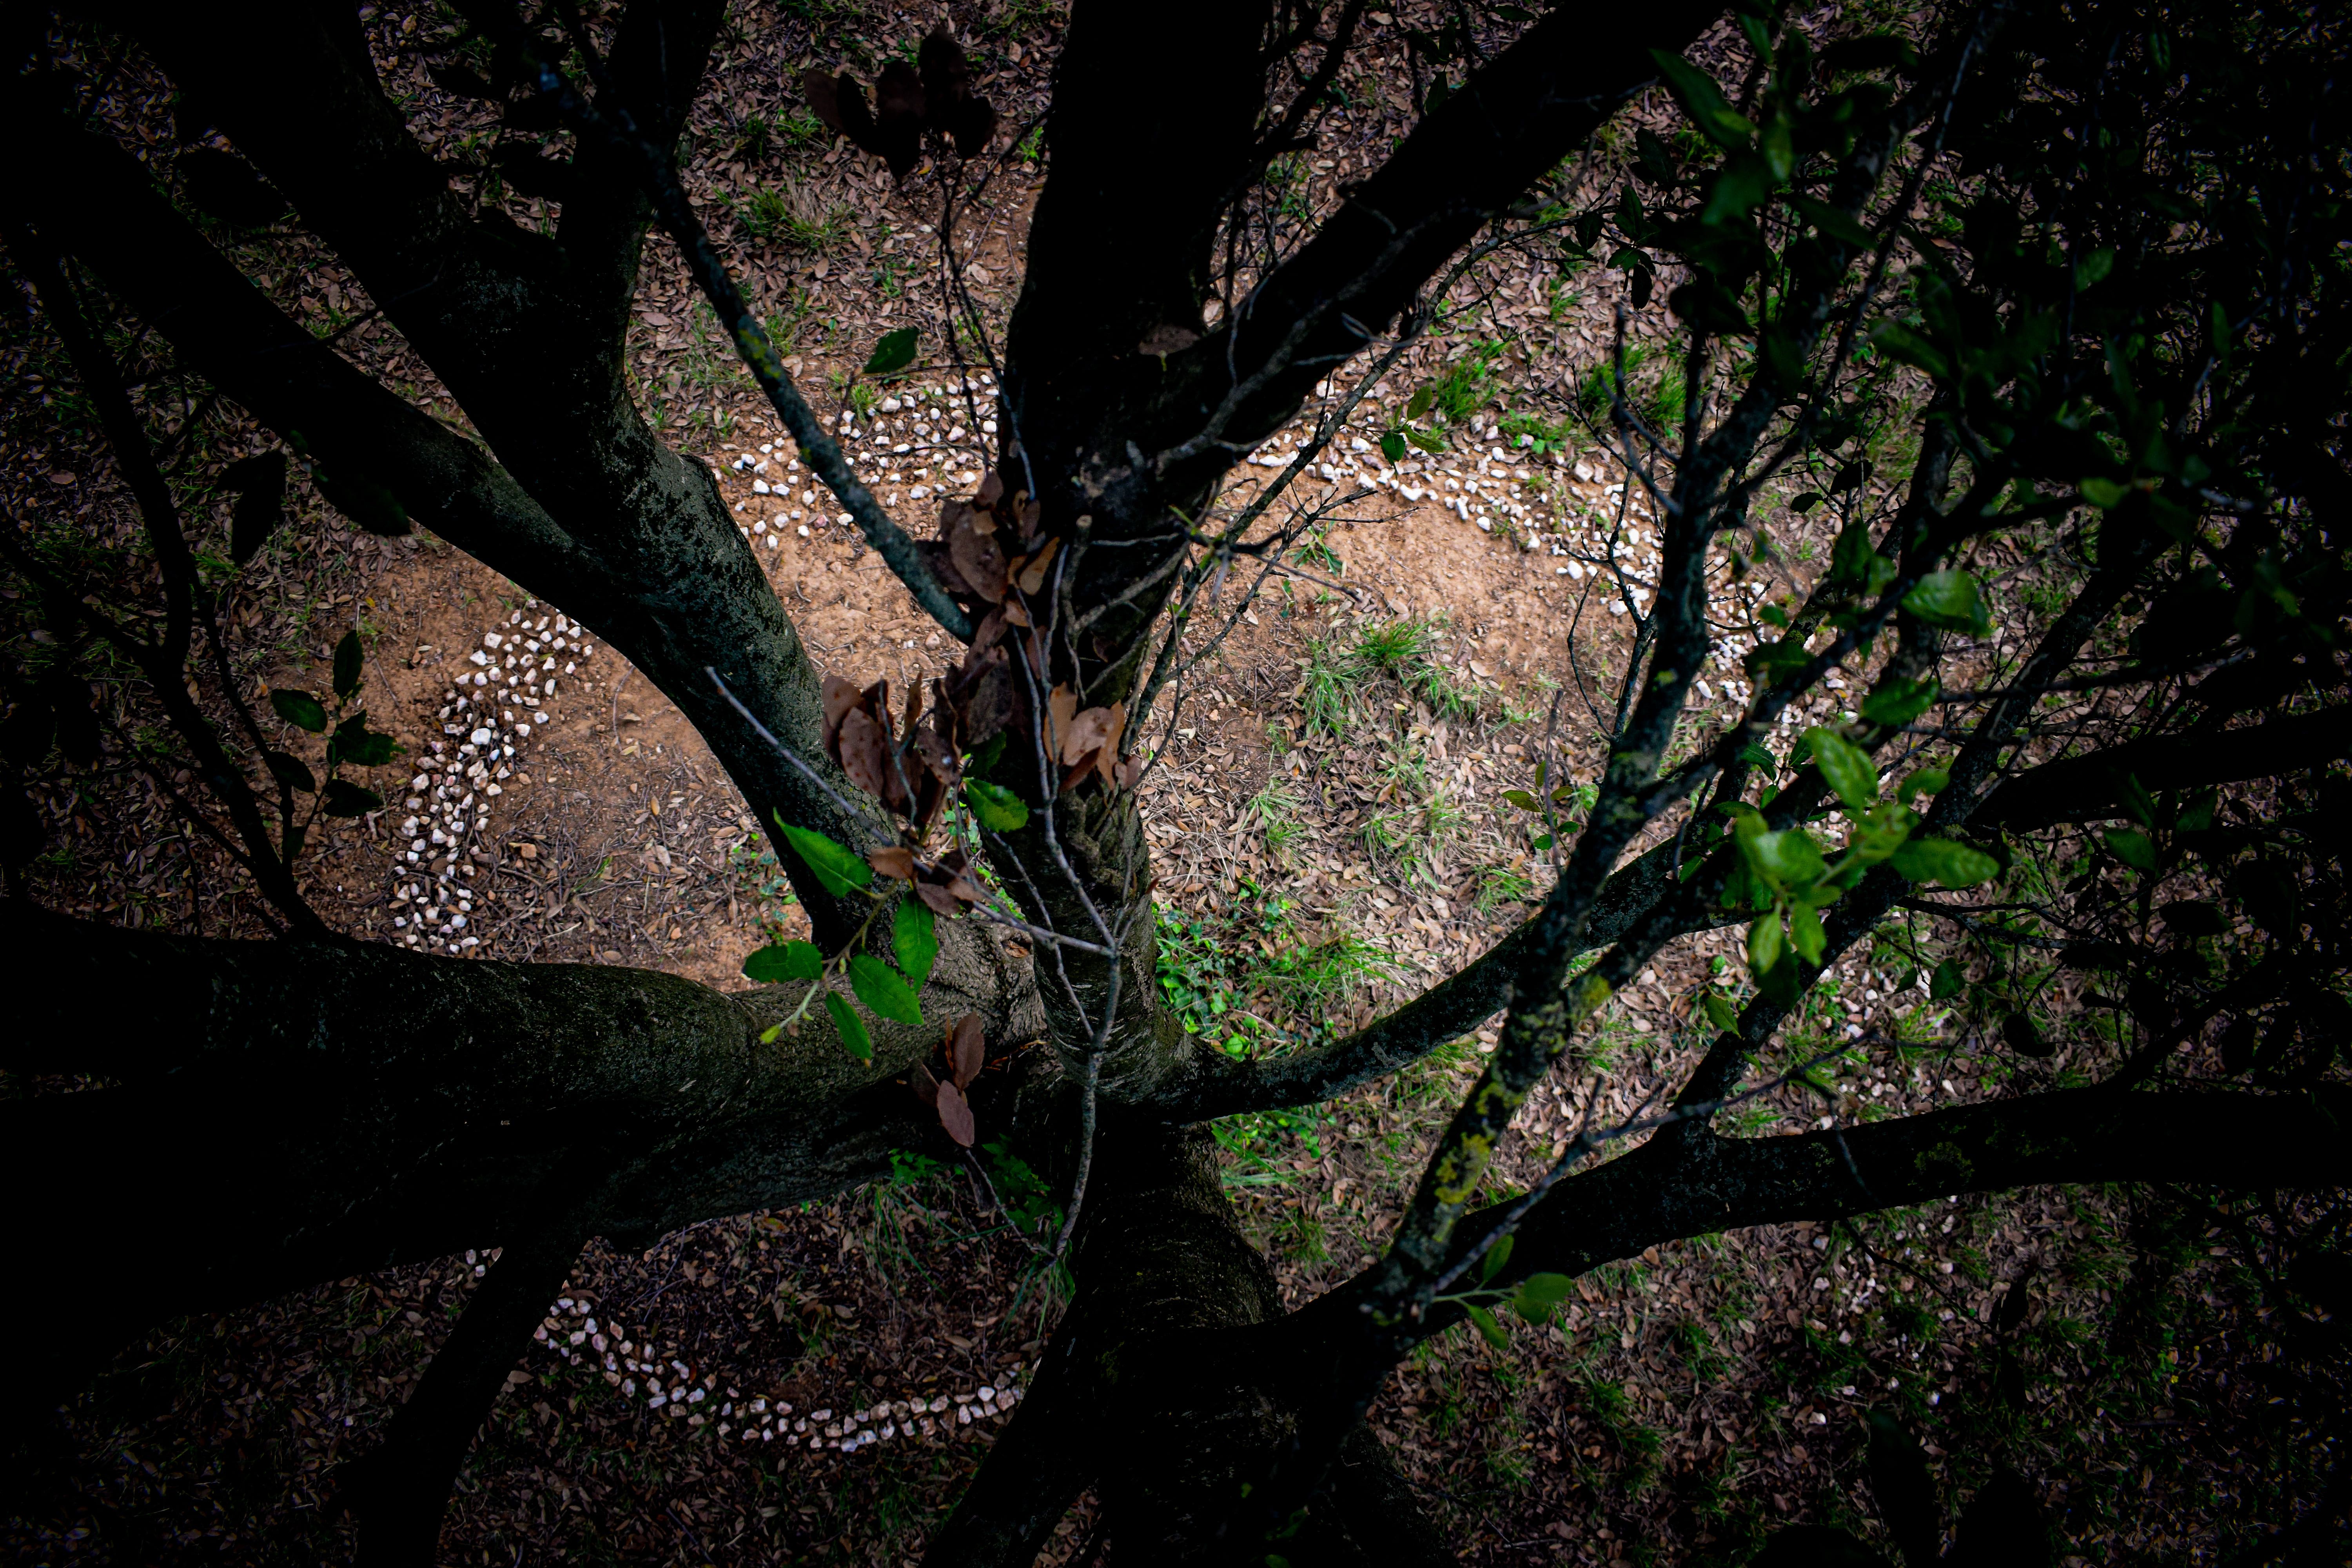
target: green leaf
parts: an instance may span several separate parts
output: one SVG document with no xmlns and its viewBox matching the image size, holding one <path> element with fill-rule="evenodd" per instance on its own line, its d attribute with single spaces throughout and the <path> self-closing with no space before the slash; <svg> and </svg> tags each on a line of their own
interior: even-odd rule
<svg viewBox="0 0 2352 1568">
<path fill-rule="evenodd" d="M 1807 731 L 1812 757 L 1826 781 L 1848 807 L 1859 812 L 1876 803 L 1878 796 L 1878 777 L 1868 754 L 1832 729 L 1817 726 Z"/>
<path fill-rule="evenodd" d="M 2146 835 L 2135 830 L 2120 828 L 2109 828 L 2102 835 L 2110 850 L 2126 865 L 2143 872 L 2153 872 L 2158 865 L 2153 841 Z"/>
<path fill-rule="evenodd" d="M 1731 1032 L 1738 1026 L 1738 1010 L 1727 998 L 1717 993 L 1710 991 L 1704 996 L 1704 1007 L 1710 1025 L 1720 1032 Z"/>
<path fill-rule="evenodd" d="M 791 847 L 803 858 L 826 891 L 839 897 L 869 885 L 874 875 L 870 865 L 824 834 L 783 822 L 779 813 L 776 819 Z"/>
<path fill-rule="evenodd" d="M 912 363 L 916 356 L 919 331 L 914 328 L 903 328 L 885 334 L 878 342 L 864 368 L 864 374 L 870 375 L 887 375 L 901 371 Z"/>
<path fill-rule="evenodd" d="M 918 898 L 905 897 L 900 899 L 894 916 L 893 948 L 898 965 L 904 971 L 918 992 L 926 982 L 937 959 L 939 949 L 933 911 Z"/>
<path fill-rule="evenodd" d="M 315 793 L 317 786 L 313 774 L 305 763 L 285 752 L 272 750 L 264 752 L 264 762 L 274 779 L 294 790 L 304 793 Z"/>
<path fill-rule="evenodd" d="M 1504 791 L 1502 796 L 1507 803 L 1523 810 L 1536 812 L 1541 809 L 1540 805 L 1529 792 L 1520 789 L 1511 789 Z"/>
<path fill-rule="evenodd" d="M 345 780 L 337 779 L 329 781 L 323 798 L 323 810 L 328 816 L 352 817 L 381 810 L 384 804 L 382 797 L 374 792 Z"/>
<path fill-rule="evenodd" d="M 1742 746 L 1738 755 L 1739 761 L 1750 766 L 1769 770 L 1775 768 L 1778 764 L 1778 759 L 1767 749 L 1754 742 L 1749 742 Z"/>
<path fill-rule="evenodd" d="M 1783 950 L 1782 916 L 1777 906 L 1760 916 L 1750 928 L 1748 943 L 1748 953 L 1751 971 L 1760 976 L 1771 971 L 1779 962 Z"/>
<path fill-rule="evenodd" d="M 1560 1273 L 1544 1272 L 1531 1275 L 1522 1282 L 1511 1303 L 1511 1310 L 1525 1321 L 1538 1323 L 1548 1321 L 1570 1292 L 1574 1285 L 1570 1277 Z"/>
<path fill-rule="evenodd" d="M 1717 226 L 1733 223 L 1742 218 L 1767 199 L 1775 185 L 1770 169 L 1763 157 L 1752 152 L 1741 152 L 1727 161 L 1717 176 L 1700 217 L 1702 225 Z"/>
<path fill-rule="evenodd" d="M 1861 717 L 1873 724 L 1892 727 L 1907 725 L 1932 706 L 1939 691 L 1938 683 L 1932 679 L 1916 680 L 1898 680 L 1871 694 L 1860 709 Z"/>
<path fill-rule="evenodd" d="M 1435 393 L 1434 384 L 1426 384 L 1417 390 L 1407 403 L 1405 413 L 1408 419 L 1418 420 L 1425 416 L 1433 404 Z"/>
<path fill-rule="evenodd" d="M 1989 879 L 2000 873 L 1999 863 L 1983 852 L 1948 839 L 1936 838 L 1915 838 L 1905 843 L 1891 858 L 1889 862 L 1896 872 L 1913 882 L 1935 881 L 1948 889 L 1967 888 Z"/>
<path fill-rule="evenodd" d="M 765 984 L 792 981 L 815 981 L 823 975 L 824 956 L 814 943 L 804 941 L 791 941 L 763 947 L 746 956 L 741 972 L 750 979 Z"/>
<path fill-rule="evenodd" d="M 366 727 L 365 716 L 362 712 L 350 715 L 337 726 L 331 742 L 331 749 L 336 758 L 361 766 L 378 766 L 392 760 L 398 748 L 391 736 L 369 731 Z"/>
<path fill-rule="evenodd" d="M 1949 380 L 1951 375 L 1951 363 L 1943 350 L 1912 329 L 1896 322 L 1881 322 L 1871 332 L 1873 344 L 1887 357 L 1916 367 L 1937 380 Z"/>
<path fill-rule="evenodd" d="M 2122 503 L 2131 493 L 2130 486 L 2102 477 L 2089 477 L 2079 481 L 2079 490 L 2084 498 L 2103 509 L 2114 507 Z"/>
<path fill-rule="evenodd" d="M 1906 804 L 1916 795 L 1922 793 L 1932 795 L 1938 794 L 1949 785 L 1948 773 L 1937 769 L 1923 768 L 1908 776 L 1898 788 L 1898 797 Z"/>
<path fill-rule="evenodd" d="M 1990 630 L 1990 621 L 1979 598 L 1977 580 L 1971 573 L 1949 568 L 1925 575 L 1904 595 L 1903 607 L 1929 626 L 1982 635 Z"/>
<path fill-rule="evenodd" d="M 1496 1241 L 1480 1259 L 1479 1277 L 1482 1284 L 1491 1281 L 1505 1266 L 1515 1246 L 1516 1235 L 1507 1235 Z"/>
<path fill-rule="evenodd" d="M 1761 644 L 1744 657 L 1743 667 L 1747 673 L 1770 682 L 1779 680 L 1783 675 L 1804 668 L 1813 657 L 1806 650 L 1801 638 L 1785 637 L 1770 643 Z M 1774 608 L 1767 606 L 1767 613 Z"/>
<path fill-rule="evenodd" d="M 2074 287 L 2078 291 L 2091 289 L 2112 273 L 2116 252 L 2108 247 L 2091 251 L 2076 262 L 2074 268 Z"/>
<path fill-rule="evenodd" d="M 923 1021 L 918 998 L 901 975 L 873 955 L 862 953 L 851 957 L 848 969 L 852 987 L 857 997 L 875 1016 L 908 1025 L 920 1025 Z"/>
<path fill-rule="evenodd" d="M 852 1056 L 862 1061 L 872 1059 L 873 1049 L 871 1037 L 864 1022 L 838 994 L 828 991 L 824 997 L 824 1005 L 835 1026 L 842 1043 Z"/>
<path fill-rule="evenodd" d="M 356 629 L 345 633 L 334 650 L 332 665 L 332 679 L 334 693 L 341 700 L 348 700 L 357 693 L 361 683 L 363 654 Z"/>
<path fill-rule="evenodd" d="M 1479 1332 L 1490 1345 L 1498 1350 L 1508 1350 L 1507 1335 L 1488 1309 L 1475 1305 L 1467 1305 L 1464 1310 Z"/>
<path fill-rule="evenodd" d="M 1403 434 L 1393 430 L 1382 435 L 1379 444 L 1383 456 L 1391 463 L 1400 463 L 1404 459 L 1410 448 Z"/>
<path fill-rule="evenodd" d="M 1819 965 L 1825 952 L 1825 935 L 1814 905 L 1799 901 L 1790 907 L 1789 941 L 1798 955 L 1809 965 Z"/>
<path fill-rule="evenodd" d="M 272 708 L 282 720 L 311 733 L 324 733 L 328 727 L 328 719 L 323 708 L 317 699 L 306 691 L 286 689 L 270 690 L 269 699 Z"/>
<path fill-rule="evenodd" d="M 993 831 L 1005 832 L 1016 830 L 1025 826 L 1030 814 L 1027 805 L 1008 788 L 982 780 L 970 780 L 965 786 L 966 802 L 982 826 Z"/>
<path fill-rule="evenodd" d="M 1824 236 L 1860 250 L 1870 250 L 1876 241 L 1855 217 L 1827 203 L 1806 196 L 1792 195 L 1786 198 L 1790 207 Z"/>
<path fill-rule="evenodd" d="M 1810 888 L 1824 875 L 1828 867 L 1818 847 L 1802 829 L 1742 835 L 1739 841 L 1752 866 L 1774 887 L 1793 890 Z"/>
<path fill-rule="evenodd" d="M 1731 108 L 1712 79 L 1678 55 L 1653 48 L 1650 53 L 1672 90 L 1701 132 L 1727 150 L 1747 149 L 1755 135 L 1756 126 Z"/>
<path fill-rule="evenodd" d="M 1929 994 L 1932 1000 L 1946 1001 L 1960 994 L 1967 984 L 1964 968 L 1958 961 L 1948 959 L 1937 964 L 1931 977 Z"/>
</svg>

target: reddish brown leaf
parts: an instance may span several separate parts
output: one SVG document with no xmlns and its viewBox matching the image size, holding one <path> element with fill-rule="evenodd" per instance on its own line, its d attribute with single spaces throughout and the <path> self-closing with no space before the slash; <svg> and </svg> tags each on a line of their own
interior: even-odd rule
<svg viewBox="0 0 2352 1568">
<path fill-rule="evenodd" d="M 994 469 L 986 472 L 974 496 L 972 504 L 980 508 L 992 510 L 1004 492 L 1003 479 Z"/>
<path fill-rule="evenodd" d="M 815 68 L 803 73 L 801 83 L 803 95 L 813 110 L 824 124 L 837 133 L 845 132 L 845 127 L 838 103 L 839 83 L 834 74 Z"/>
<path fill-rule="evenodd" d="M 1003 605 L 1003 612 L 1008 624 L 1025 629 L 1033 628 L 1034 624 L 1025 608 L 1017 601 L 1008 596 Z"/>
<path fill-rule="evenodd" d="M 968 1148 L 973 1145 L 976 1130 L 970 1106 L 960 1089 L 951 1082 L 939 1085 L 936 1100 L 936 1109 L 941 1124 L 950 1137 L 961 1146 Z"/>
<path fill-rule="evenodd" d="M 921 43 L 918 58 L 926 95 L 927 120 L 931 128 L 951 137 L 960 154 L 970 158 L 984 149 L 994 132 L 995 116 L 992 105 L 972 91 L 971 71 L 964 55 L 943 23 L 933 29 Z"/>
<path fill-rule="evenodd" d="M 1003 601 L 1007 584 L 1006 561 L 994 535 L 992 522 L 982 513 L 967 509 L 960 517 L 949 542 L 949 554 L 960 576 L 982 598 L 993 604 Z"/>
<path fill-rule="evenodd" d="M 894 879 L 911 882 L 915 876 L 914 856 L 910 849 L 903 847 L 887 847 L 868 850 L 866 858 L 876 873 Z"/>
<path fill-rule="evenodd" d="M 925 94 L 917 70 L 902 60 L 893 59 L 882 68 L 876 83 L 878 144 L 877 150 L 884 156 L 895 177 L 902 179 L 920 159 L 920 138 L 925 114 Z"/>
<path fill-rule="evenodd" d="M 843 717 L 858 704 L 861 691 L 851 682 L 837 676 L 826 675 L 820 685 L 824 714 L 823 745 L 827 753 L 838 760 L 837 738 Z"/>
<path fill-rule="evenodd" d="M 948 890 L 953 898 L 967 903 L 978 903 L 985 898 L 984 890 L 968 878 L 959 876 L 948 884 Z"/>
<path fill-rule="evenodd" d="M 935 707 L 931 721 L 917 728 L 914 732 L 914 742 L 917 752 L 929 773 L 941 783 L 953 783 L 957 774 L 956 755 L 950 741 L 941 731 L 941 721 L 949 717 L 944 711 Z"/>
<path fill-rule="evenodd" d="M 1115 773 L 1118 787 L 1131 790 L 1139 784 L 1145 768 L 1144 759 L 1139 755 L 1129 757 L 1118 764 Z"/>
<path fill-rule="evenodd" d="M 838 757 L 853 784 L 878 798 L 887 798 L 886 758 L 887 746 L 880 729 L 863 708 L 853 710 L 844 718 L 839 733 Z"/>
<path fill-rule="evenodd" d="M 927 1105 L 935 1105 L 940 1086 L 940 1079 L 926 1064 L 919 1062 L 914 1067 L 908 1079 L 909 1086 L 918 1099 Z"/>
<path fill-rule="evenodd" d="M 1097 769 L 1097 760 L 1101 754 L 1100 748 L 1088 751 L 1065 768 L 1059 792 L 1067 795 Z"/>
<path fill-rule="evenodd" d="M 985 1052 L 983 1020 L 978 1013 L 969 1013 L 960 1018 L 950 1031 L 948 1047 L 954 1082 L 959 1089 L 967 1088 L 983 1068 Z"/>
<path fill-rule="evenodd" d="M 948 918 L 958 917 L 961 911 L 958 901 L 943 884 L 918 881 L 915 890 L 919 899 L 937 915 Z"/>
<path fill-rule="evenodd" d="M 860 706 L 875 722 L 886 742 L 893 739 L 889 711 L 887 680 L 886 677 L 866 689 L 860 698 Z"/>
</svg>

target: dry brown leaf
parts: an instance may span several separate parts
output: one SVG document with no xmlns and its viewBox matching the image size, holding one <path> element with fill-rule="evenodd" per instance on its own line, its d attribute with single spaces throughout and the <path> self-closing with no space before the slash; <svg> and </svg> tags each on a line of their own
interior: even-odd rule
<svg viewBox="0 0 2352 1568">
<path fill-rule="evenodd" d="M 866 858 L 876 873 L 894 879 L 911 882 L 915 875 L 914 857 L 910 848 L 894 846 L 872 849 L 867 852 Z"/>
<path fill-rule="evenodd" d="M 887 742 L 880 726 L 861 708 L 849 712 L 842 721 L 838 741 L 838 755 L 842 765 L 854 784 L 880 799 L 887 796 Z"/>
<path fill-rule="evenodd" d="M 1115 702 L 1108 710 L 1110 717 L 1105 740 L 1097 758 L 1097 766 L 1107 787 L 1117 788 L 1116 771 L 1118 747 L 1123 735 L 1126 715 L 1123 702 Z"/>
<path fill-rule="evenodd" d="M 1068 752 L 1068 740 L 1078 708 L 1078 698 L 1071 687 L 1064 683 L 1055 686 L 1049 695 L 1047 729 L 1045 738 L 1049 753 L 1058 758 Z"/>
<path fill-rule="evenodd" d="M 918 882 L 915 889 L 918 898 L 937 915 L 953 919 L 961 913 L 961 908 L 955 898 L 944 885 L 929 882 Z"/>
<path fill-rule="evenodd" d="M 1034 553 L 1027 557 L 1018 574 L 1017 583 L 1024 595 L 1034 595 L 1042 589 L 1049 566 L 1058 548 L 1059 540 L 1048 538 Z"/>
<path fill-rule="evenodd" d="M 928 1105 L 935 1105 L 941 1082 L 926 1064 L 919 1062 L 914 1067 L 908 1079 L 909 1086 L 919 1100 Z"/>
<path fill-rule="evenodd" d="M 1060 761 L 1069 765 L 1076 765 L 1084 757 L 1106 745 L 1113 734 L 1115 725 L 1123 722 L 1123 713 L 1115 714 L 1110 708 L 1096 707 L 1077 712 L 1066 727 L 1058 731 L 1062 737 L 1059 749 Z"/>
<path fill-rule="evenodd" d="M 1197 331 L 1172 323 L 1163 323 L 1151 329 L 1137 346 L 1139 354 L 1161 357 L 1182 351 L 1200 342 L 1202 334 Z"/>
<path fill-rule="evenodd" d="M 974 1144 L 976 1129 L 970 1107 L 961 1089 L 954 1083 L 941 1083 L 937 1089 L 936 1108 L 941 1125 L 955 1142 L 967 1149 Z"/>
<path fill-rule="evenodd" d="M 985 1051 L 983 1020 L 978 1013 L 968 1013 L 959 1019 L 950 1032 L 949 1051 L 954 1082 L 959 1089 L 967 1087 L 983 1068 Z"/>
</svg>

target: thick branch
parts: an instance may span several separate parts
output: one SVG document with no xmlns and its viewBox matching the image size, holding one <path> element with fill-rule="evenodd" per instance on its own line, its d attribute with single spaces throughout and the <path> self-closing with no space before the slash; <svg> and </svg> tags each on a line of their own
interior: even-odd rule
<svg viewBox="0 0 2352 1568">
<path fill-rule="evenodd" d="M 1171 1121 L 1196 1121 L 1243 1112 L 1322 1102 L 1396 1070 L 1469 1031 L 1506 1007 L 1538 920 L 1531 917 L 1471 964 L 1347 1039 L 1323 1048 L 1257 1062 L 1237 1063 L 1214 1053 L 1198 1053 L 1192 1075 L 1151 1100 L 1151 1109 Z M 1670 840 L 1611 877 L 1596 899 L 1580 952 L 1612 943 L 1669 889 L 1678 846 Z"/>
<path fill-rule="evenodd" d="M 378 384 L 289 319 L 160 198 L 146 170 L 114 145 L 83 132 L 29 91 L 7 100 L 6 123 L 28 153 L 0 172 L 11 198 L 34 216 L 47 237 L 80 256 L 131 310 L 163 331 L 193 367 L 282 435 L 298 431 L 330 465 L 370 476 L 391 488 L 411 517 L 589 626 L 660 685 L 710 744 L 765 824 L 772 807 L 789 820 L 854 842 L 861 832 L 712 689 L 704 669 L 715 666 L 766 728 L 824 769 L 818 679 L 793 625 L 731 522 L 708 471 L 656 447 L 595 439 L 606 411 L 564 404 L 565 383 L 534 388 L 528 399 L 546 425 L 527 445 L 536 460 L 551 450 L 566 467 L 562 481 L 527 491 L 506 467 Z M 859 916 L 808 877 L 795 855 L 783 859 L 824 941 L 845 937 Z"/>
<path fill-rule="evenodd" d="M 2182 1091 L 2122 1093 L 2098 1087 L 1966 1106 L 1855 1127 L 1790 1137 L 1664 1139 L 1566 1180 L 1517 1226 L 1518 1242 L 1496 1283 L 1505 1286 L 1537 1271 L 1575 1274 L 1672 1239 L 1801 1219 L 1825 1220 L 1956 1194 L 2060 1183 L 2156 1182 L 2248 1188 L 2321 1188 L 2352 1183 L 2352 1092 L 2333 1085 L 2297 1095 Z M 1319 1300 L 1281 1324 L 1276 1363 L 1318 1342 L 1355 1310 L 1369 1273 Z M 1467 1217 L 1461 1234 L 1482 1237 L 1509 1205 L 1496 1205 Z M 1458 1309 L 1431 1312 L 1423 1335 L 1457 1321 Z"/>
<path fill-rule="evenodd" d="M 11 1295 L 0 1314 L 6 1331 L 54 1349 L 17 1394 L 53 1395 L 157 1317 L 237 1301 L 509 1236 L 552 1176 L 585 1160 L 605 1183 L 588 1230 L 641 1244 L 690 1221 L 824 1197 L 886 1168 L 887 1151 L 937 1136 L 895 1077 L 938 1045 L 938 1029 L 876 1023 L 874 1060 L 862 1064 L 840 1047 L 820 1013 L 797 1036 L 761 1045 L 759 1030 L 799 1001 L 796 988 L 728 996 L 661 973 L 610 967 L 439 960 L 387 947 L 178 938 L 81 924 L 11 901 L 0 906 L 0 979 L 16 1000 L 0 1063 L 12 1072 L 89 1073 L 110 1086 L 0 1106 L 0 1177 L 9 1189 L 8 1246 L 68 1248 L 170 1185 L 176 1216 L 134 1249 L 100 1249 L 52 1289 Z M 982 1013 L 992 1041 L 1011 1043 L 1034 1032 L 1034 1004 L 1010 1013 L 1003 977 L 944 953 L 922 1000 L 929 1018 Z M 142 998 L 136 1028 L 91 1028 L 89 998 L 104 994 Z"/>
<path fill-rule="evenodd" d="M 2152 737 L 2036 766 L 2000 784 L 1975 808 L 1970 820 L 2019 831 L 2118 815 L 2124 810 L 2125 781 L 2134 778 L 2149 792 L 2208 786 L 2280 775 L 2336 761 L 2352 752 L 2352 706 L 2337 705 L 2239 729 Z"/>
</svg>

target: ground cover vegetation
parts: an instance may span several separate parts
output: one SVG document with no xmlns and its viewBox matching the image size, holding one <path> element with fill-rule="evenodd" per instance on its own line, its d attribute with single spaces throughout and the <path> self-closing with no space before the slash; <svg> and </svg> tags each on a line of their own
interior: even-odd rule
<svg viewBox="0 0 2352 1568">
<path fill-rule="evenodd" d="M 2345 20 L 2324 8 L 2093 0 L 1935 8 L 1297 6 L 890 8 L 110 5 L 10 13 L 4 237 L 16 300 L 4 585 L 9 1238 L 44 1274 L 8 1300 L 11 1540 L 40 1558 L 1036 1562 L 2337 1561 L 2343 1542 L 2347 836 Z M 630 796 L 637 869 L 532 805 L 595 736 Z M 393 642 L 393 588 L 441 573 L 497 595 L 491 630 Z M 748 990 L 678 961 L 723 909 Z M 1503 679 L 1487 624 L 1571 627 Z M 1385 563 L 1454 586 L 1412 600 Z"/>
</svg>

